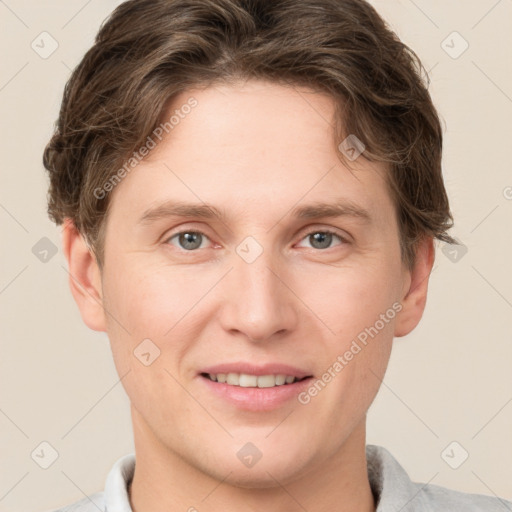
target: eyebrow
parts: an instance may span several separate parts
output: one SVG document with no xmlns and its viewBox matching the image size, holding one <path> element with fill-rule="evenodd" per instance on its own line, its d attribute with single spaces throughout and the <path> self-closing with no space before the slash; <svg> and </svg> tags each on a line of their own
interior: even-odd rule
<svg viewBox="0 0 512 512">
<path fill-rule="evenodd" d="M 179 201 L 166 201 L 166 202 L 146 210 L 140 218 L 138 223 L 143 224 L 148 224 L 160 220 L 172 217 L 195 218 L 212 219 L 217 218 L 224 222 L 228 216 L 224 209 L 218 209 L 214 206 L 203 203 L 187 203 Z M 316 202 L 311 204 L 299 206 L 293 209 L 289 214 L 293 217 L 303 219 L 337 218 L 340 217 L 351 217 L 362 220 L 366 223 L 371 222 L 372 218 L 368 210 L 350 201 L 343 199 L 339 199 L 332 203 L 322 202 Z"/>
</svg>

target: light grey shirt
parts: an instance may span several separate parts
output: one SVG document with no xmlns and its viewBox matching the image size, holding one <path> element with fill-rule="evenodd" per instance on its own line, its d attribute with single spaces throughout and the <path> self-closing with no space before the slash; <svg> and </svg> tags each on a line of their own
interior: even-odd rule
<svg viewBox="0 0 512 512">
<path fill-rule="evenodd" d="M 432 484 L 424 484 L 412 482 L 405 471 L 395 458 L 383 447 L 367 444 L 366 449 L 370 485 L 377 505 L 376 512 L 432 512 L 436 511 L 451 512 L 512 512 L 512 502 L 496 497 L 457 492 Z M 111 469 L 107 477 L 104 491 L 96 493 L 55 512 L 132 512 L 129 501 L 127 487 L 133 477 L 135 465 L 135 454 L 128 454 L 118 460 Z"/>
</svg>

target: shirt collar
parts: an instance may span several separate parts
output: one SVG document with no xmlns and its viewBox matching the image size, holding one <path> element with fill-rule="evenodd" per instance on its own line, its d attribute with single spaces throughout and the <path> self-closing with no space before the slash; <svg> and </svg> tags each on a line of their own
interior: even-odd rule
<svg viewBox="0 0 512 512">
<path fill-rule="evenodd" d="M 376 502 L 376 512 L 386 512 L 397 507 L 403 512 L 407 512 L 410 503 L 418 493 L 417 486 L 413 484 L 405 471 L 394 457 L 385 448 L 374 445 L 366 445 L 366 452 L 369 482 Z M 135 454 L 131 453 L 122 457 L 116 462 L 107 476 L 104 495 L 107 512 L 132 512 L 128 495 L 128 486 L 133 478 L 135 467 Z"/>
</svg>

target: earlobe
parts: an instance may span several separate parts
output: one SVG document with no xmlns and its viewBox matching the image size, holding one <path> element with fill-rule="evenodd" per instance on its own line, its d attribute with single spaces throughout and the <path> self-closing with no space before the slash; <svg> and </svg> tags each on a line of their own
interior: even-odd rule
<svg viewBox="0 0 512 512">
<path fill-rule="evenodd" d="M 69 285 L 73 296 L 77 304 L 84 322 L 89 328 L 98 331 L 106 331 L 106 326 L 101 285 L 101 273 L 95 257 L 85 242 L 84 238 L 78 231 L 71 219 L 67 218 L 63 223 L 62 240 L 63 252 L 68 263 Z"/>
<path fill-rule="evenodd" d="M 426 303 L 429 277 L 433 266 L 435 254 L 434 243 L 432 237 L 425 237 L 419 244 L 417 248 L 416 257 L 413 269 L 404 271 L 404 281 L 405 285 L 402 291 L 402 309 L 396 319 L 394 336 L 399 337 L 404 336 L 410 333 L 418 324 L 423 314 Z"/>
</svg>

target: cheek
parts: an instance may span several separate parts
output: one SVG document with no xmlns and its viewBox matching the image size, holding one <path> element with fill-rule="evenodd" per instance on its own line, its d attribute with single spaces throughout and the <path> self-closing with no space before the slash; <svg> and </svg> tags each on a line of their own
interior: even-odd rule
<svg viewBox="0 0 512 512">
<path fill-rule="evenodd" d="M 386 318 L 387 322 L 384 327 L 379 324 L 380 328 L 386 335 L 392 332 L 392 325 L 396 316 L 393 307 L 399 297 L 400 267 L 396 264 L 386 264 L 376 261 L 367 261 L 362 264 L 336 268 L 330 267 L 321 272 L 313 268 L 302 272 L 300 280 L 297 284 L 297 295 L 302 298 L 326 328 L 326 340 L 336 340 L 342 344 L 355 337 L 366 328 L 374 325 L 391 308 Z"/>
<path fill-rule="evenodd" d="M 322 409 L 322 403 L 328 407 L 324 412 L 327 418 L 335 406 L 340 422 L 353 420 L 344 416 L 346 411 L 359 411 L 363 413 L 375 397 L 386 369 L 391 351 L 395 320 L 401 305 L 397 302 L 400 265 L 383 257 L 375 260 L 367 260 L 364 264 L 330 270 L 324 275 L 312 272 L 307 281 L 316 283 L 314 288 L 301 288 L 305 300 L 321 321 L 318 325 L 325 334 L 321 337 L 322 347 L 315 351 L 315 356 L 324 372 L 310 397 L 304 396 L 305 400 L 316 400 L 315 392 L 324 397 L 317 401 L 317 406 Z M 352 419 L 357 422 L 357 413 Z"/>
<path fill-rule="evenodd" d="M 317 308 L 323 321 L 335 334 L 328 333 L 322 337 L 323 343 L 314 353 L 323 372 L 301 398 L 301 401 L 321 425 L 335 425 L 336 432 L 341 432 L 347 435 L 360 422 L 377 394 L 386 370 L 391 352 L 395 319 L 400 306 L 395 300 L 393 289 L 389 287 L 383 274 L 380 281 L 375 282 L 376 274 L 354 273 L 350 279 L 346 274 L 337 284 L 326 279 L 326 293 L 323 299 L 319 295 Z M 327 439 L 331 432 L 327 429 L 324 433 Z M 342 434 L 337 440 L 344 438 Z"/>
<path fill-rule="evenodd" d="M 200 285 L 197 279 L 191 279 L 190 275 L 177 268 L 172 270 L 163 266 L 158 267 L 138 264 L 130 265 L 126 264 L 113 274 L 105 286 L 106 301 L 112 314 L 123 324 L 130 333 L 132 338 L 148 337 L 163 338 L 199 299 L 204 292 L 205 287 Z"/>
<path fill-rule="evenodd" d="M 105 306 L 108 311 L 108 335 L 118 375 L 123 378 L 123 385 L 134 407 L 145 417 L 153 417 L 153 421 L 161 422 L 166 408 L 154 408 L 154 401 L 149 397 L 161 397 L 162 403 L 168 402 L 180 406 L 181 387 L 177 386 L 173 377 L 179 378 L 176 367 L 186 349 L 188 339 L 183 330 L 187 320 L 180 321 L 191 307 L 186 297 L 191 294 L 184 287 L 184 277 L 179 278 L 179 272 L 171 272 L 167 269 L 134 264 L 127 259 L 126 263 L 117 265 L 115 271 L 111 268 L 104 285 Z M 172 345 L 166 342 L 172 337 Z"/>
<path fill-rule="evenodd" d="M 210 317 L 211 312 L 206 295 L 219 279 L 215 272 L 191 268 L 147 263 L 150 258 L 142 257 L 137 259 L 126 258 L 116 265 L 115 271 L 111 268 L 104 282 L 104 295 L 106 308 L 108 312 L 107 330 L 118 373 L 122 375 L 128 371 L 146 381 L 146 386 L 149 390 L 153 384 L 150 380 L 157 382 L 159 389 L 165 389 L 170 383 L 170 377 L 165 368 L 173 374 L 182 370 L 183 360 L 199 337 L 201 330 Z M 137 358 L 138 353 L 158 354 L 149 371 Z"/>
</svg>

